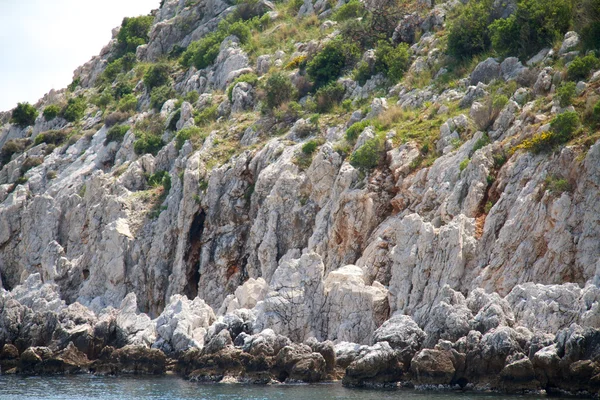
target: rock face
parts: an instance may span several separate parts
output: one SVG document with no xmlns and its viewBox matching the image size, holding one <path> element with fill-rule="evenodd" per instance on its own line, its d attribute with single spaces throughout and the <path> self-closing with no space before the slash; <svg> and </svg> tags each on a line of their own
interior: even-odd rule
<svg viewBox="0 0 600 400">
<path fill-rule="evenodd" d="M 339 32 L 332 21 L 315 22 L 331 16 L 333 3 L 305 0 L 298 12 L 320 26 L 324 37 L 265 55 L 252 48 L 243 30 L 213 43 L 214 63 L 202 70 L 180 67 L 169 76 L 174 94 L 158 111 L 150 108 L 152 97 L 137 73 L 124 71 L 110 88 L 117 91 L 122 79 L 130 79 L 137 110 L 106 115 L 90 101 L 81 120 L 74 124 L 60 117 L 48 122 L 42 115 L 28 128 L 10 124 L 10 113 L 0 113 L 0 372 L 43 374 L 96 372 L 106 374 L 160 374 L 171 368 L 190 379 L 216 381 L 287 382 L 341 379 L 350 386 L 413 384 L 418 386 L 445 385 L 516 392 L 527 390 L 598 392 L 600 308 L 600 145 L 592 136 L 539 154 L 526 150 L 533 136 L 548 132 L 555 117 L 552 102 L 562 76 L 552 66 L 554 50 L 541 51 L 524 66 L 517 58 L 487 59 L 449 87 L 443 78 L 448 71 L 439 35 L 457 2 L 437 4 L 424 0 L 421 10 L 401 17 L 392 40 L 411 43 L 409 78 L 392 88 L 382 73 L 360 83 L 345 75 L 330 87 L 342 99 L 335 112 L 312 117 L 312 107 L 323 107 L 298 65 L 303 65 Z M 155 12 L 149 42 L 136 50 L 137 61 L 149 62 L 176 55 L 182 48 L 214 31 L 222 19 L 236 11 L 260 16 L 261 31 L 273 44 L 296 29 L 282 29 L 276 6 L 266 1 L 236 5 L 230 2 L 165 0 Z M 66 102 L 69 95 L 96 98 L 94 85 L 115 53 L 115 39 L 99 55 L 76 71 L 76 91 L 53 91 L 38 102 L 37 109 Z M 264 109 L 264 85 L 275 70 L 284 74 L 301 96 L 273 111 Z M 578 83 L 578 106 L 596 98 L 598 72 L 591 71 L 592 78 Z M 162 146 L 142 155 L 140 131 L 153 130 Z M 569 60 L 580 39 L 572 31 L 565 38 L 558 56 Z M 494 2 L 493 18 L 507 17 L 515 10 L 516 2 Z M 365 51 L 361 61 L 364 68 L 375 68 L 377 51 Z M 121 141 L 114 140 L 114 124 L 129 125 Z M 433 78 L 416 89 L 410 82 L 422 73 Z M 249 82 L 235 82 L 243 74 Z"/>
</svg>

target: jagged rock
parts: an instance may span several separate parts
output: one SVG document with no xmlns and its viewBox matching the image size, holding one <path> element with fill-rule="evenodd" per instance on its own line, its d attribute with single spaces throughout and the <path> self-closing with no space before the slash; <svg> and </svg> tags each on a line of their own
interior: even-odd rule
<svg viewBox="0 0 600 400">
<path fill-rule="evenodd" d="M 578 46 L 580 42 L 580 38 L 577 32 L 570 31 L 565 34 L 563 42 L 558 52 L 558 56 L 563 56 L 568 53 L 574 49 Z"/>
<path fill-rule="evenodd" d="M 520 76 L 526 72 L 527 68 L 523 66 L 521 62 L 515 57 L 508 57 L 500 64 L 501 74 L 502 78 L 506 81 L 513 80 L 518 80 Z"/>
<path fill-rule="evenodd" d="M 499 63 L 493 58 L 489 58 L 484 61 L 478 64 L 475 68 L 471 74 L 470 79 L 470 85 L 474 86 L 481 82 L 482 83 L 487 84 L 496 79 L 500 77 L 501 71 L 501 67 Z"/>
<path fill-rule="evenodd" d="M 211 308 L 201 299 L 197 298 L 192 301 L 181 295 L 173 295 L 163 313 L 156 319 L 156 328 L 157 340 L 152 347 L 157 347 L 166 352 L 170 351 L 184 351 L 191 347 L 195 347 L 202 348 L 207 329 L 215 321 L 215 316 Z"/>
<path fill-rule="evenodd" d="M 408 366 L 414 354 L 419 350 L 427 335 L 418 326 L 411 317 L 404 315 L 396 315 L 385 322 L 373 333 L 373 342 L 387 342 L 394 349 L 399 351 L 402 362 Z"/>
<path fill-rule="evenodd" d="M 440 153 L 446 153 L 452 150 L 454 141 L 460 140 L 461 136 L 461 132 L 465 132 L 468 127 L 468 121 L 466 117 L 462 114 L 458 116 L 451 118 L 444 122 L 440 128 L 440 138 L 436 144 L 436 150 Z"/>
<path fill-rule="evenodd" d="M 292 381 L 315 382 L 319 381 L 325 378 L 326 374 L 326 362 L 322 355 L 311 350 L 309 346 L 294 344 L 285 347 L 280 350 L 276 358 L 276 363 L 275 367 L 278 371 L 278 381 L 284 381 L 288 380 Z"/>
<path fill-rule="evenodd" d="M 474 102 L 471 107 L 469 114 L 472 119 L 475 123 L 478 129 L 485 131 L 490 125 L 492 121 L 493 112 L 491 103 L 487 102 L 486 103 Z"/>
<path fill-rule="evenodd" d="M 256 71 L 259 76 L 261 76 L 267 73 L 271 67 L 272 63 L 272 56 L 270 55 L 262 55 L 257 58 Z"/>
<path fill-rule="evenodd" d="M 491 11 L 491 17 L 493 20 L 500 19 L 505 19 L 511 16 L 517 9 L 517 2 L 514 0 L 504 1 L 506 0 L 494 0 Z"/>
<path fill-rule="evenodd" d="M 232 107 L 231 111 L 234 113 L 250 110 L 254 107 L 254 96 L 255 96 L 253 87 L 249 84 L 245 82 L 240 82 L 233 87 L 232 96 Z"/>
<path fill-rule="evenodd" d="M 325 369 L 328 374 L 331 374 L 334 370 L 336 366 L 336 354 L 334 345 L 332 341 L 318 342 L 315 338 L 311 338 L 305 343 L 310 346 L 313 352 L 321 354 L 326 364 Z"/>
<path fill-rule="evenodd" d="M 363 386 L 371 384 L 381 384 L 399 381 L 402 376 L 405 367 L 401 361 L 398 352 L 392 349 L 390 345 L 386 342 L 381 342 L 369 347 L 365 346 L 361 348 L 358 355 L 354 361 L 350 363 L 346 370 L 346 373 L 343 379 L 344 386 Z"/>
<path fill-rule="evenodd" d="M 410 365 L 411 371 L 415 377 L 416 383 L 421 384 L 450 385 L 453 381 L 456 370 L 454 366 L 452 352 L 429 349 L 423 349 L 413 358 Z"/>
<path fill-rule="evenodd" d="M 17 367 L 20 357 L 18 349 L 13 345 L 9 344 L 5 344 L 2 349 L 0 353 L 0 373 L 4 374 L 5 373 L 10 370 Z"/>
<path fill-rule="evenodd" d="M 384 112 L 388 109 L 387 100 L 384 98 L 374 98 L 371 104 L 371 109 L 367 115 L 366 117 L 367 119 L 371 119 L 379 115 Z"/>
<path fill-rule="evenodd" d="M 417 13 L 410 13 L 412 14 L 405 15 L 395 29 L 392 38 L 395 43 L 404 42 L 410 44 L 414 43 L 417 30 L 419 28 L 423 21 L 422 17 Z"/>
<path fill-rule="evenodd" d="M 551 67 L 547 67 L 540 72 L 536 81 L 533 88 L 534 94 L 539 95 L 546 94 L 550 89 L 552 85 L 552 75 L 553 71 Z"/>
<path fill-rule="evenodd" d="M 127 374 L 144 375 L 153 375 L 164 374 L 166 370 L 166 357 L 163 352 L 157 349 L 150 349 L 143 346 L 129 345 L 122 348 L 110 351 L 110 355 L 102 356 L 89 367 L 96 373 L 115 375 Z"/>
<path fill-rule="evenodd" d="M 250 71 L 248 58 L 244 51 L 239 47 L 239 39 L 234 36 L 230 36 L 224 39 L 220 47 L 220 51 L 215 61 L 212 73 L 209 77 L 209 81 L 215 88 L 223 90 L 239 76 Z"/>
<path fill-rule="evenodd" d="M 474 101 L 485 96 L 487 93 L 486 89 L 486 85 L 480 82 L 475 86 L 469 86 L 464 96 L 459 103 L 459 107 L 462 108 L 470 107 Z"/>
<path fill-rule="evenodd" d="M 535 379 L 535 374 L 532 362 L 523 353 L 517 353 L 507 359 L 505 366 L 500 373 L 501 386 L 507 391 L 535 390 L 539 388 L 539 383 Z"/>
</svg>

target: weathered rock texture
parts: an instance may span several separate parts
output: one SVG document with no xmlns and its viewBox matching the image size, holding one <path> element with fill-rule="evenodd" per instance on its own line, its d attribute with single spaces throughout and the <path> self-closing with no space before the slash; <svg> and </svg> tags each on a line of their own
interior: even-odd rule
<svg viewBox="0 0 600 400">
<path fill-rule="evenodd" d="M 0 368 L 28 373 L 162 373 L 168 356 L 179 357 L 178 372 L 196 379 L 220 380 L 229 377 L 258 382 L 294 380 L 312 382 L 344 375 L 347 385 L 384 384 L 411 379 L 415 384 L 471 385 L 509 391 L 545 388 L 597 392 L 600 382 L 600 143 L 593 143 L 586 152 L 575 146 L 537 156 L 514 146 L 546 126 L 541 123 L 552 116 L 533 115 L 534 95 L 546 95 L 552 88 L 553 69 L 530 70 L 515 59 L 485 61 L 453 89 L 393 87 L 388 98 L 373 99 L 369 118 L 387 112 L 395 95 L 398 109 L 419 109 L 429 103 L 438 103 L 440 116 L 449 101 L 465 108 L 443 122 L 429 151 L 437 154 L 430 164 L 421 166 L 421 147 L 412 141 L 399 146 L 389 139 L 379 166 L 365 174 L 335 151 L 348 125 L 314 125 L 306 119 L 273 128 L 291 131 L 283 136 L 270 135 L 275 122 L 264 116 L 248 127 L 238 115 L 258 109 L 256 88 L 242 81 L 232 88 L 232 103 L 211 91 L 224 89 L 241 74 L 254 71 L 260 75 L 288 60 L 283 52 L 260 57 L 254 70 L 237 37 L 224 39 L 214 65 L 202 71 L 190 70 L 174 77 L 174 88 L 182 95 L 195 91 L 201 96 L 195 105 L 185 101 L 176 115 L 174 99 L 166 102 L 160 114 L 178 130 L 194 125 L 193 111 L 206 110 L 215 100 L 225 130 L 210 132 L 202 144 L 178 143 L 165 122 L 164 146 L 155 156 L 135 154 L 131 129 L 120 144 L 106 141 L 108 128 L 93 106 L 81 122 L 87 133 L 56 147 L 33 143 L 0 166 Z M 138 59 L 151 61 L 208 33 L 232 9 L 227 3 L 166 1 L 157 13 L 149 44 L 137 48 Z M 399 40 L 415 40 L 414 23 L 426 32 L 410 50 L 416 57 L 412 71 L 438 64 L 437 40 L 427 31 L 442 28 L 446 7 L 437 6 L 425 17 L 407 16 L 395 31 Z M 71 128 L 60 118 L 51 126 L 40 116 L 33 127 L 21 128 L 5 121 L 0 128 L 0 147 L 10 140 L 33 139 L 42 131 Z M 517 80 L 526 87 L 506 95 L 511 100 L 495 113 L 485 105 L 492 80 Z M 85 93 L 105 67 L 111 46 L 76 72 Z M 348 78 L 340 79 L 350 100 L 367 99 L 383 81 L 378 74 L 362 86 Z M 304 142 L 318 135 L 324 142 L 304 166 L 297 162 Z M 150 188 L 147 176 L 164 170 L 171 178 L 169 187 Z M 548 182 L 559 177 L 569 183 L 566 191 L 551 190 Z M 355 150 L 375 136 L 370 126 L 359 135 Z M 305 1 L 301 13 L 328 12 L 319 5 Z M 128 124 L 153 116 L 150 110 L 129 117 Z M 306 54 L 318 44 L 297 44 Z M 150 101 L 147 94 L 140 94 L 139 108 Z M 362 120 L 363 112 L 357 109 L 350 122 Z"/>
</svg>

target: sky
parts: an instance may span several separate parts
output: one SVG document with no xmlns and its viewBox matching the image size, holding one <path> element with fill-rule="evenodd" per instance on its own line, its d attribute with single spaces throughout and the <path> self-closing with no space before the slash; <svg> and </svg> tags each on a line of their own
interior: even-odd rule
<svg viewBox="0 0 600 400">
<path fill-rule="evenodd" d="M 99 53 L 104 46 L 110 41 L 112 29 L 120 25 L 123 18 L 147 14 L 153 9 L 158 8 L 161 0 L 0 0 L 0 111 L 6 111 L 15 107 L 17 103 L 26 101 L 33 104 L 51 90 L 65 88 L 72 80 L 74 70 Z"/>
</svg>

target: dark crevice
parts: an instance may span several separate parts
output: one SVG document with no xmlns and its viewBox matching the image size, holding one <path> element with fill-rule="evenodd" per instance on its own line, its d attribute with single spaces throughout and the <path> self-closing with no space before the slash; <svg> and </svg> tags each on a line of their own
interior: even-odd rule
<svg viewBox="0 0 600 400">
<path fill-rule="evenodd" d="M 203 209 L 200 212 L 195 215 L 191 225 L 188 237 L 188 247 L 185 255 L 186 271 L 186 285 L 184 289 L 184 294 L 190 299 L 197 297 L 200 277 L 200 257 L 202 245 L 202 237 L 206 215 Z"/>
<path fill-rule="evenodd" d="M 6 276 L 4 272 L 0 271 L 0 279 L 1 283 L 0 287 L 4 288 L 5 290 L 10 291 L 12 290 L 12 286 L 9 284 Z"/>
</svg>

